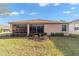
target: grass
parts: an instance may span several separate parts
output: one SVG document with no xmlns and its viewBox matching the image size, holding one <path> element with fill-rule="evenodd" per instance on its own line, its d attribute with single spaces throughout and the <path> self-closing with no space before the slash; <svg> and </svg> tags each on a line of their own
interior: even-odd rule
<svg viewBox="0 0 79 59">
<path fill-rule="evenodd" d="M 64 55 L 69 56 L 74 55 L 72 56 L 77 55 L 75 56 L 79 55 L 79 38 L 65 37 L 54 37 L 50 40 L 41 42 L 30 40 L 24 37 L 18 37 L 16 38 L 2 39 L 0 39 L 0 56 L 63 56 Z"/>
<path fill-rule="evenodd" d="M 75 38 L 71 37 L 73 38 L 69 37 L 54 37 L 56 38 L 52 38 L 54 39 L 50 41 L 53 41 L 56 46 L 59 50 L 63 52 L 64 55 L 69 56 L 79 56 L 79 37 L 73 37 Z"/>
</svg>

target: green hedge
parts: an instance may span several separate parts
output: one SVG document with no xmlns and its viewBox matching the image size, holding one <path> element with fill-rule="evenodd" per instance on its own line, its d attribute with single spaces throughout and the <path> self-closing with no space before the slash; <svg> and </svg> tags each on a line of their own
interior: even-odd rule
<svg viewBox="0 0 79 59">
<path fill-rule="evenodd" d="M 64 33 L 52 33 L 49 35 L 54 36 L 64 36 Z"/>
<path fill-rule="evenodd" d="M 0 33 L 4 32 L 4 30 L 0 30 Z"/>
</svg>

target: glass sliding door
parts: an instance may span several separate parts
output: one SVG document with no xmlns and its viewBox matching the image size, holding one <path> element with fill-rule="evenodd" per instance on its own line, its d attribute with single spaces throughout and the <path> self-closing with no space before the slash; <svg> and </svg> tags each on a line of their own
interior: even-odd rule
<svg viewBox="0 0 79 59">
<path fill-rule="evenodd" d="M 44 33 L 44 25 L 42 24 L 31 24 L 30 27 L 30 33 Z"/>
<path fill-rule="evenodd" d="M 43 33 L 44 31 L 44 27 L 43 26 L 39 27 L 41 26 L 37 27 L 37 33 Z"/>
<path fill-rule="evenodd" d="M 35 33 L 36 31 L 36 27 L 32 26 L 30 26 L 30 33 Z"/>
</svg>

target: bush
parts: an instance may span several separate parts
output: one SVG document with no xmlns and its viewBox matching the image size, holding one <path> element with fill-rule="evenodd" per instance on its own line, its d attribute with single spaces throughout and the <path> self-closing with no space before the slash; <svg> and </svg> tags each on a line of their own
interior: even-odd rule
<svg viewBox="0 0 79 59">
<path fill-rule="evenodd" d="M 64 33 L 51 33 L 51 36 L 64 36 Z"/>
<path fill-rule="evenodd" d="M 39 34 L 37 33 L 31 33 L 30 32 L 29 37 L 32 37 L 36 35 L 39 36 Z"/>
<path fill-rule="evenodd" d="M 46 35 L 45 34 L 42 38 L 44 39 L 42 40 L 49 40 L 49 37 Z"/>
<path fill-rule="evenodd" d="M 37 36 L 39 35 L 34 35 L 35 38 L 39 37 Z"/>
<path fill-rule="evenodd" d="M 47 35 L 47 33 L 42 33 L 42 36 Z"/>
<path fill-rule="evenodd" d="M 30 32 L 29 37 L 36 36 L 34 35 L 43 36 L 48 34 L 46 33 L 31 33 Z"/>
<path fill-rule="evenodd" d="M 55 33 L 56 36 L 64 36 L 64 33 Z"/>
<path fill-rule="evenodd" d="M 54 36 L 54 33 L 51 33 L 50 36 Z"/>
<path fill-rule="evenodd" d="M 4 32 L 4 30 L 0 30 L 0 33 Z"/>
<path fill-rule="evenodd" d="M 42 36 L 47 35 L 47 33 L 35 33 L 34 35 Z"/>
</svg>

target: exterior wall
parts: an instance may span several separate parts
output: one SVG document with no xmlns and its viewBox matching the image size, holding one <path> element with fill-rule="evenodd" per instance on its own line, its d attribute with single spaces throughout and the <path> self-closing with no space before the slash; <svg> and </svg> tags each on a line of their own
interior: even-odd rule
<svg viewBox="0 0 79 59">
<path fill-rule="evenodd" d="M 49 35 L 52 33 L 64 33 L 66 35 L 70 34 L 67 32 L 69 32 L 68 27 L 68 23 L 67 26 L 67 31 L 63 32 L 65 31 L 62 32 L 62 24 L 44 24 L 44 32 L 48 34 Z"/>
<path fill-rule="evenodd" d="M 13 32 L 12 29 L 13 29 L 13 25 L 11 23 L 10 26 L 10 31 Z"/>
<path fill-rule="evenodd" d="M 54 24 L 44 24 L 44 32 L 48 34 L 49 35 L 52 33 L 64 33 L 65 35 L 69 35 L 69 24 L 65 24 L 67 25 L 67 27 L 66 31 L 62 31 L 62 24 L 58 24 L 56 23 Z M 10 24 L 11 28 L 11 29 L 15 29 L 17 28 L 12 25 L 14 24 Z"/>
<path fill-rule="evenodd" d="M 74 30 L 75 26 L 79 26 L 79 23 L 70 23 L 69 26 L 69 33 L 72 34 L 79 34 L 79 30 L 75 30 L 75 28 Z"/>
</svg>

